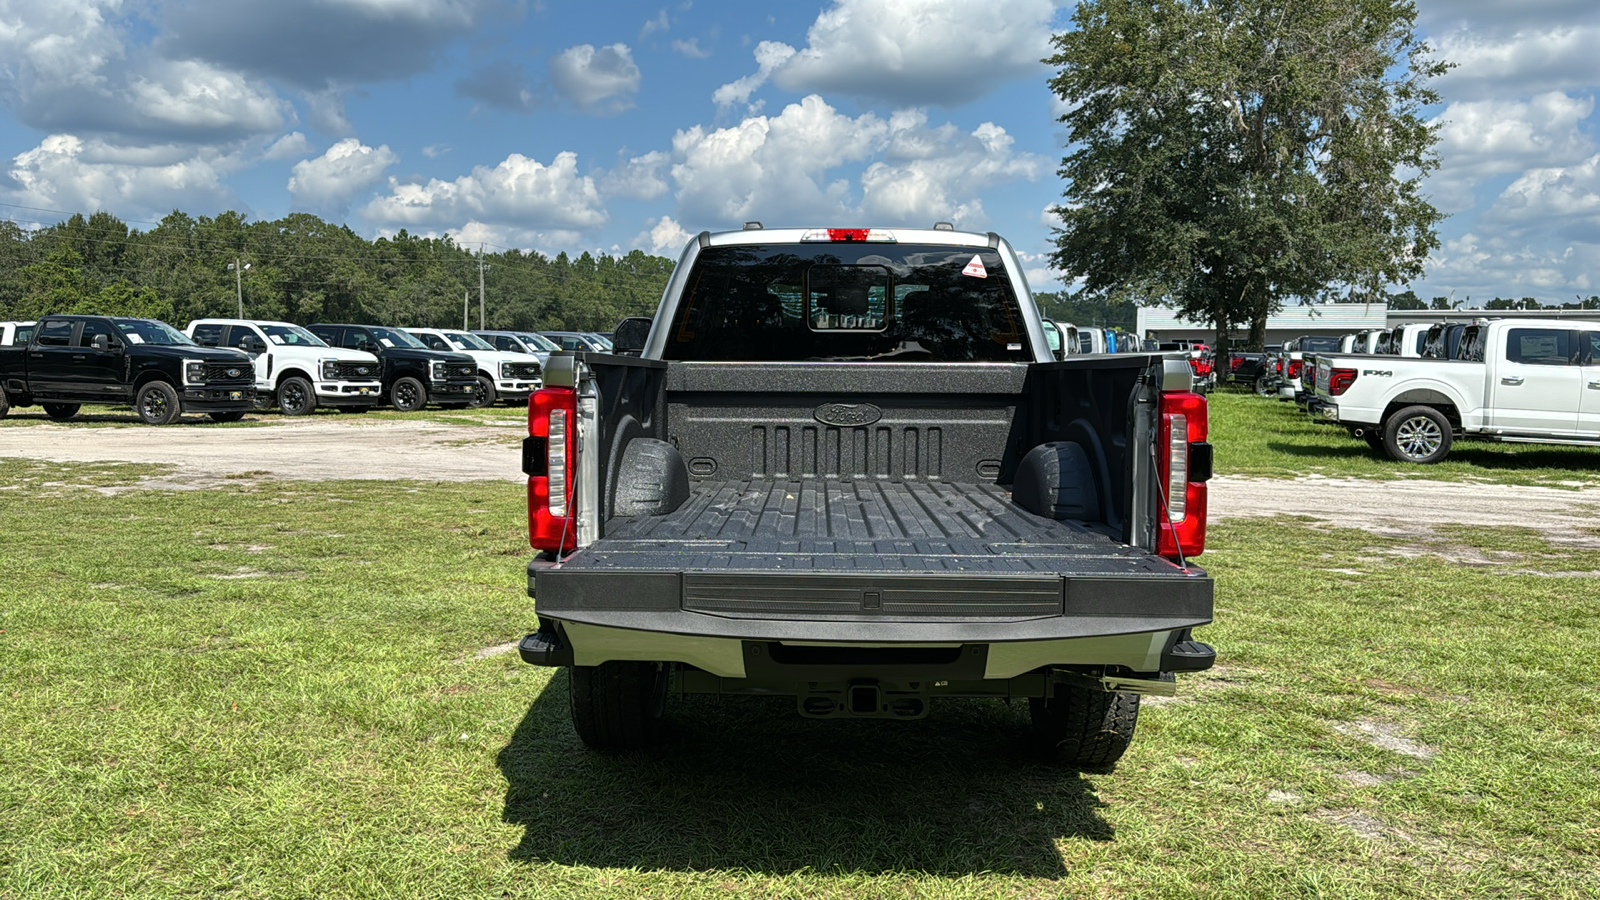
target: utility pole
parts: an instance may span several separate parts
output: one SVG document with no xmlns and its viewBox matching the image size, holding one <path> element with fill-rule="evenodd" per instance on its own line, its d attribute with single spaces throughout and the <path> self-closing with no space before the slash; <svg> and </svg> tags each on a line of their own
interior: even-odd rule
<svg viewBox="0 0 1600 900">
<path fill-rule="evenodd" d="M 249 264 L 244 264 L 241 257 L 236 256 L 235 261 L 227 267 L 236 273 L 236 292 L 238 308 L 238 318 L 243 319 L 242 286 L 242 270 L 249 268 Z"/>
<path fill-rule="evenodd" d="M 484 249 L 485 245 L 480 243 L 479 266 L 479 294 L 480 330 L 486 330 L 485 317 L 485 307 L 484 274 L 486 267 L 483 261 Z"/>
<path fill-rule="evenodd" d="M 464 291 L 463 302 L 463 330 L 469 330 L 469 306 L 470 290 Z"/>
</svg>

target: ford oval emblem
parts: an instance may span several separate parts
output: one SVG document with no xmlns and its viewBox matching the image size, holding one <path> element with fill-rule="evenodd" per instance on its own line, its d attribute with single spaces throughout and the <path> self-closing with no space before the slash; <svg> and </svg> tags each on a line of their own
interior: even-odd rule
<svg viewBox="0 0 1600 900">
<path fill-rule="evenodd" d="M 821 405 L 814 410 L 814 418 L 821 423 L 843 428 L 862 427 L 878 422 L 882 417 L 881 408 L 869 403 L 856 404 L 830 403 Z"/>
<path fill-rule="evenodd" d="M 362 375 L 366 375 L 369 371 L 368 367 L 363 366 L 358 368 L 358 374 Z"/>
<path fill-rule="evenodd" d="M 239 369 L 235 368 L 231 368 L 226 371 L 227 377 L 232 378 L 237 378 L 241 373 Z"/>
</svg>

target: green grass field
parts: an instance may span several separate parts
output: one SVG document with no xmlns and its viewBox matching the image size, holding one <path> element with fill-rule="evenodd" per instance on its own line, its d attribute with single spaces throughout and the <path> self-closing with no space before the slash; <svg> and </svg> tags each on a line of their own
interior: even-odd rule
<svg viewBox="0 0 1600 900">
<path fill-rule="evenodd" d="M 1113 773 L 1080 773 L 1042 761 L 1027 744 L 1025 707 L 951 701 L 918 722 L 803 722 L 783 700 L 675 703 L 666 748 L 648 756 L 609 756 L 584 751 L 568 724 L 564 679 L 492 649 L 530 631 L 523 496 L 515 484 L 220 482 L 212 491 L 108 491 L 160 468 L 0 461 L 0 773 L 0 897 L 1078 897 L 1591 897 L 1600 892 L 1600 694 L 1592 670 L 1600 645 L 1595 599 L 1600 553 L 1524 530 L 1450 529 L 1404 542 L 1295 522 L 1248 520 L 1214 526 L 1203 562 L 1217 579 L 1217 622 L 1199 635 L 1219 648 L 1219 668 L 1180 680 L 1180 698 L 1146 706 L 1135 745 Z M 1215 405 L 1223 471 L 1294 467 L 1266 455 L 1310 437 L 1234 434 L 1258 398 L 1221 396 Z"/>
<path fill-rule="evenodd" d="M 1310 475 L 1372 479 L 1417 478 L 1565 487 L 1600 485 L 1600 447 L 1543 445 L 1457 440 L 1449 456 L 1441 463 L 1424 466 L 1393 461 L 1336 425 L 1317 424 L 1295 404 L 1227 389 L 1210 395 L 1212 442 L 1217 445 L 1217 473 L 1282 478 Z"/>
</svg>

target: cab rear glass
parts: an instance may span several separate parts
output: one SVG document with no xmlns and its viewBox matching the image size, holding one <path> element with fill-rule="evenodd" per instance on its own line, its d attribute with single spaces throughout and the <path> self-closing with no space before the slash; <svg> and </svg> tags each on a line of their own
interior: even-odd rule
<svg viewBox="0 0 1600 900">
<path fill-rule="evenodd" d="M 1033 360 L 1019 303 L 999 253 L 993 249 L 911 244 L 827 244 L 750 245 L 706 248 L 696 260 L 668 333 L 663 358 L 670 360 L 745 361 L 1027 362 Z"/>
</svg>

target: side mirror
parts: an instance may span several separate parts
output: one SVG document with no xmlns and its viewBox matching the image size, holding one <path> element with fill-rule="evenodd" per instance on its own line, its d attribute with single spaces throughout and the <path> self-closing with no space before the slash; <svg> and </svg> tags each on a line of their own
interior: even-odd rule
<svg viewBox="0 0 1600 900">
<path fill-rule="evenodd" d="M 618 323 L 612 336 L 613 354 L 640 356 L 645 346 L 654 321 L 648 317 L 628 317 Z"/>
<path fill-rule="evenodd" d="M 95 334 L 91 340 L 91 346 L 93 350 L 104 352 L 110 349 L 109 337 L 104 334 Z"/>
</svg>

